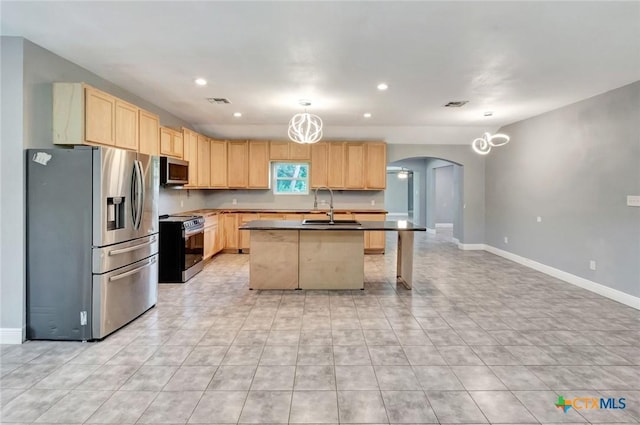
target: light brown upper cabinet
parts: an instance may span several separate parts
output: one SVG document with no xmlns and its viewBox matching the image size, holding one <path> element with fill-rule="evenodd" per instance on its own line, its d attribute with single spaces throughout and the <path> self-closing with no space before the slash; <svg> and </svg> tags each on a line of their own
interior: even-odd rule
<svg viewBox="0 0 640 425">
<path fill-rule="evenodd" d="M 198 158 L 199 155 L 198 150 L 198 134 L 188 129 L 184 128 L 182 129 L 183 135 L 183 142 L 184 146 L 183 159 L 189 162 L 189 177 L 188 179 L 189 183 L 184 187 L 189 188 L 194 188 L 199 186 L 198 179 L 198 171 L 200 162 Z M 208 165 L 205 160 L 203 164 L 204 168 Z"/>
<path fill-rule="evenodd" d="M 160 127 L 160 155 L 176 157 L 182 159 L 184 152 L 184 145 L 182 133 L 167 127 Z"/>
<path fill-rule="evenodd" d="M 144 110 L 139 109 L 139 152 L 144 154 L 153 155 L 159 155 L 159 117 L 156 115 Z"/>
<path fill-rule="evenodd" d="M 139 110 L 136 106 L 118 99 L 116 99 L 115 106 L 115 146 L 121 148 L 137 151 L 139 146 Z"/>
<path fill-rule="evenodd" d="M 365 166 L 365 150 L 364 143 L 345 143 L 345 181 L 344 186 L 348 189 L 361 189 L 365 188 L 364 172 Z"/>
<path fill-rule="evenodd" d="M 197 183 L 199 187 L 209 187 L 210 183 L 210 174 L 211 170 L 210 161 L 211 149 L 210 140 L 206 137 L 201 135 L 197 135 L 198 157 L 199 164 L 198 169 L 197 176 L 198 174 Z"/>
<path fill-rule="evenodd" d="M 269 142 L 265 141 L 257 141 L 253 140 L 249 142 L 249 167 L 248 165 L 249 176 L 248 180 L 249 182 L 248 187 L 254 189 L 269 189 L 269 168 L 270 164 L 269 159 Z"/>
<path fill-rule="evenodd" d="M 116 98 L 92 87 L 86 87 L 85 91 L 86 97 L 85 126 L 85 137 L 87 142 L 97 143 L 111 146 L 115 145 L 115 110 Z"/>
<path fill-rule="evenodd" d="M 289 160 L 294 161 L 309 161 L 311 157 L 312 144 L 302 144 L 285 141 L 271 141 L 269 149 L 269 159 L 273 161 L 285 161 Z"/>
<path fill-rule="evenodd" d="M 379 142 L 369 142 L 365 144 L 365 187 L 368 189 L 386 189 L 386 168 L 387 164 L 386 155 L 386 144 Z"/>
<path fill-rule="evenodd" d="M 310 183 L 311 188 L 323 187 L 328 187 L 328 144 L 325 142 L 319 142 L 311 145 Z"/>
<path fill-rule="evenodd" d="M 283 160 L 289 160 L 289 142 L 283 141 L 271 141 L 269 151 L 269 159 L 274 161 Z"/>
<path fill-rule="evenodd" d="M 137 151 L 139 138 L 139 108 L 100 90 L 82 83 L 53 83 L 53 113 L 52 122 L 54 144 L 68 145 L 95 144 L 110 146 L 116 146 Z"/>
<path fill-rule="evenodd" d="M 228 188 L 248 188 L 248 141 L 234 141 L 228 141 L 227 149 L 228 161 L 227 176 Z"/>
<path fill-rule="evenodd" d="M 227 156 L 227 141 L 210 139 L 211 148 L 210 163 L 210 187 L 215 188 L 224 188 L 228 187 L 227 164 L 228 161 Z"/>
<path fill-rule="evenodd" d="M 328 142 L 328 162 L 327 169 L 328 171 L 327 186 L 331 188 L 345 188 L 345 182 L 344 174 L 345 168 L 345 142 Z"/>
<path fill-rule="evenodd" d="M 301 144 L 292 142 L 289 146 L 289 159 L 292 160 L 300 160 L 298 161 L 309 160 L 311 157 L 311 144 Z"/>
</svg>

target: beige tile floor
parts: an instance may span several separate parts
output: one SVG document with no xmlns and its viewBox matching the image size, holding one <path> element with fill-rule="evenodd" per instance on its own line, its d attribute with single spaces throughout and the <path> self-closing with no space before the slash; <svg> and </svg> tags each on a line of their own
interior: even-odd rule
<svg viewBox="0 0 640 425">
<path fill-rule="evenodd" d="M 418 234 L 416 238 L 415 287 L 411 292 L 395 285 L 394 234 L 390 234 L 387 255 L 367 256 L 365 291 L 324 292 L 320 291 L 261 292 L 248 290 L 248 255 L 219 255 L 195 278 L 186 285 L 161 285 L 158 306 L 100 343 L 34 341 L 18 346 L 0 346 L 0 402 L 2 423 L 114 423 L 230 424 L 239 423 L 363 424 L 448 423 L 454 424 L 605 423 L 636 423 L 640 421 L 640 312 L 490 254 L 457 250 L 447 235 Z M 565 414 L 553 405 L 558 397 L 625 397 L 625 410 L 570 410 Z"/>
</svg>

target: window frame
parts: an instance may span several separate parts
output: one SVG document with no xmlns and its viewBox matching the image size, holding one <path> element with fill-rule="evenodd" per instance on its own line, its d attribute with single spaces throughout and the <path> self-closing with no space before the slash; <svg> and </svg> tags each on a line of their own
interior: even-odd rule
<svg viewBox="0 0 640 425">
<path fill-rule="evenodd" d="M 271 181 L 274 195 L 309 195 L 310 191 L 310 162 L 298 161 L 271 161 L 271 171 L 272 177 Z M 297 165 L 306 166 L 307 170 L 306 177 L 301 178 L 299 177 L 292 178 L 286 177 L 278 177 L 277 169 L 280 164 Z M 306 181 L 306 192 L 284 192 L 278 191 L 278 181 Z"/>
</svg>

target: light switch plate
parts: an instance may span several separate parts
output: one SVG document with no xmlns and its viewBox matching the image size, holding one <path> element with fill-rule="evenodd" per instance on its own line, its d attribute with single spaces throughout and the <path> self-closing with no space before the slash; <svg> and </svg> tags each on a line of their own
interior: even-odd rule
<svg viewBox="0 0 640 425">
<path fill-rule="evenodd" d="M 627 206 L 640 207 L 640 195 L 628 195 L 627 198 Z"/>
<path fill-rule="evenodd" d="M 537 222 L 542 222 L 542 217 L 541 216 L 537 216 Z"/>
</svg>

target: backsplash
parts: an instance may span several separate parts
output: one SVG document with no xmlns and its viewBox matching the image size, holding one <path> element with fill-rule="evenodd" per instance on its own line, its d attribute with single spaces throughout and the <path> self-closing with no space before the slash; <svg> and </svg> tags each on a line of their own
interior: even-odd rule
<svg viewBox="0 0 640 425">
<path fill-rule="evenodd" d="M 161 186 L 159 192 L 159 215 L 172 214 L 209 207 L 207 203 L 207 191 L 201 190 L 191 190 L 172 188 L 165 188 Z"/>
<path fill-rule="evenodd" d="M 308 195 L 276 195 L 270 190 L 233 190 L 215 191 L 211 190 L 207 196 L 207 206 L 211 208 L 257 208 L 302 209 L 313 208 L 314 198 L 313 192 Z M 351 208 L 372 209 L 384 209 L 384 191 L 342 191 L 334 190 L 334 208 L 339 209 Z M 328 208 L 330 199 L 329 190 L 318 190 L 318 208 Z"/>
<path fill-rule="evenodd" d="M 190 190 L 175 188 L 167 188 L 160 187 L 159 214 L 172 214 L 205 208 L 292 209 L 313 209 L 314 199 L 313 191 L 310 195 L 274 195 L 272 190 Z M 357 208 L 362 209 L 384 209 L 384 191 L 344 191 L 334 190 L 334 208 L 339 209 Z M 328 190 L 318 190 L 318 209 L 329 209 L 330 196 Z"/>
</svg>

